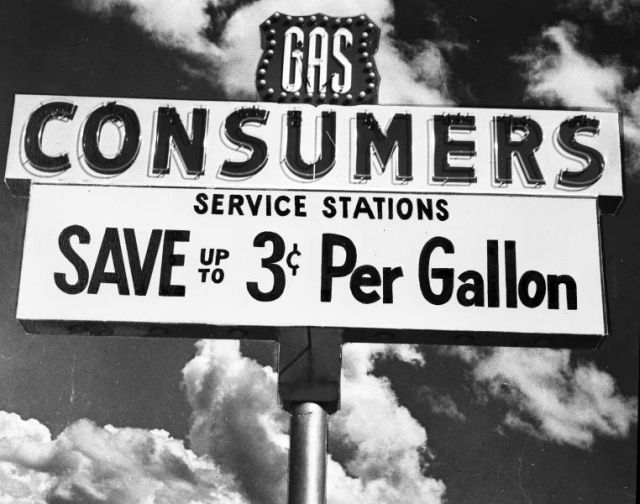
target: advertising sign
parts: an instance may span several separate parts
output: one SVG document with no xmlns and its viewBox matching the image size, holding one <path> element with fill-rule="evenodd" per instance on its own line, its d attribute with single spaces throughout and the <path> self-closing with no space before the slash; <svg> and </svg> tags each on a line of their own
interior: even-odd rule
<svg viewBox="0 0 640 504">
<path fill-rule="evenodd" d="M 286 103 L 202 102 L 20 95 L 16 97 L 5 179 L 17 194 L 27 194 L 30 180 L 55 184 L 71 184 L 242 189 L 345 190 L 353 191 L 418 192 L 507 195 L 554 196 L 573 198 L 598 197 L 603 211 L 615 211 L 622 197 L 619 115 L 613 112 L 600 112 L 360 105 L 351 107 Z"/>
<path fill-rule="evenodd" d="M 87 330 L 81 323 L 111 321 L 143 334 L 155 323 L 170 328 L 221 326 L 318 326 L 351 328 L 353 338 L 376 340 L 376 330 L 398 331 L 398 340 L 411 339 L 411 331 L 508 334 L 514 345 L 540 335 L 565 335 L 562 344 L 593 344 L 606 333 L 596 205 L 595 199 L 534 198 L 439 194 L 328 193 L 324 192 L 119 188 L 117 192 L 96 186 L 62 186 L 33 184 L 25 240 L 17 316 L 29 329 L 68 332 Z"/>
<path fill-rule="evenodd" d="M 256 88 L 262 100 L 296 103 L 303 102 L 315 104 L 336 103 L 343 105 L 377 103 L 379 76 L 374 58 L 379 44 L 380 30 L 367 15 L 343 18 L 328 16 L 321 13 L 305 16 L 291 16 L 277 11 L 261 24 L 261 45 L 263 49 L 256 72 Z"/>
</svg>

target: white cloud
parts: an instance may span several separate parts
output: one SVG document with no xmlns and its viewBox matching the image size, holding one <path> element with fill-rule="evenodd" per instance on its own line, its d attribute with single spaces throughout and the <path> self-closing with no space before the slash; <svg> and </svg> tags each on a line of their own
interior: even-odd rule
<svg viewBox="0 0 640 504">
<path fill-rule="evenodd" d="M 130 19 L 158 42 L 167 46 L 180 49 L 200 55 L 216 56 L 218 51 L 215 45 L 208 42 L 205 36 L 205 32 L 211 20 L 204 10 L 214 3 L 208 0 L 182 0 L 178 2 L 171 0 L 71 0 L 77 8 L 96 14 L 117 15 L 128 15 Z"/>
<path fill-rule="evenodd" d="M 426 460 L 421 460 L 421 455 L 426 449 L 427 436 L 424 429 L 398 401 L 387 378 L 372 375 L 376 357 L 393 357 L 415 365 L 423 362 L 421 355 L 412 346 L 351 344 L 343 347 L 343 376 L 341 410 L 330 419 L 330 444 L 349 452 L 344 462 L 347 473 L 361 481 L 362 490 L 349 496 L 347 500 L 344 496 L 334 502 L 379 503 L 429 504 L 442 502 L 445 489 L 443 482 L 425 476 L 420 466 L 427 467 Z"/>
<path fill-rule="evenodd" d="M 522 59 L 527 65 L 529 83 L 526 91 L 532 96 L 547 102 L 561 101 L 566 106 L 579 107 L 610 108 L 614 105 L 623 91 L 623 69 L 615 63 L 602 65 L 591 58 L 579 52 L 576 48 L 577 27 L 566 22 L 543 30 L 542 39 L 552 43 L 555 49 L 551 51 L 540 46 Z"/>
<path fill-rule="evenodd" d="M 593 363 L 571 363 L 570 351 L 564 350 L 513 348 L 499 348 L 491 350 L 467 349 L 461 352 L 456 348 L 450 348 L 446 352 L 460 357 L 471 366 L 473 379 L 485 386 L 489 394 L 508 403 L 510 407 L 503 422 L 505 426 L 534 434 L 542 439 L 586 449 L 592 448 L 597 436 L 620 438 L 627 436 L 632 425 L 637 423 L 637 398 L 628 398 L 620 394 L 611 375 L 598 369 Z"/>
<path fill-rule="evenodd" d="M 34 504 L 43 502 L 43 497 L 53 482 L 53 477 L 46 473 L 31 469 L 26 461 L 37 459 L 37 454 L 47 450 L 51 443 L 50 431 L 34 419 L 24 421 L 16 415 L 0 412 L 0 503 L 23 504 Z"/>
<path fill-rule="evenodd" d="M 529 96 L 548 104 L 559 103 L 565 106 L 581 108 L 606 108 L 620 110 L 624 115 L 624 128 L 625 138 L 632 149 L 628 158 L 629 169 L 635 173 L 640 173 L 640 88 L 634 91 L 625 89 L 625 79 L 629 70 L 612 59 L 601 63 L 580 52 L 576 47 L 579 28 L 571 23 L 561 23 L 546 29 L 542 33 L 541 44 L 528 53 L 515 58 L 525 64 L 528 81 L 526 91 Z M 543 43 L 551 43 L 551 48 Z"/>
<path fill-rule="evenodd" d="M 372 375 L 374 359 L 378 356 L 393 356 L 409 362 L 420 363 L 422 357 L 411 347 L 390 347 L 358 344 L 345 346 L 343 354 L 343 376 L 341 410 L 330 418 L 330 445 L 341 453 L 340 462 L 331 457 L 328 462 L 328 500 L 330 504 L 378 502 L 382 504 L 395 502 L 429 504 L 441 503 L 445 484 L 423 474 L 421 468 L 421 454 L 426 448 L 426 434 L 407 409 L 399 405 L 388 381 Z M 199 453 L 207 453 L 224 468 L 231 467 L 244 491 L 252 501 L 270 504 L 283 502 L 286 494 L 287 451 L 288 443 L 288 418 L 276 403 L 276 374 L 269 368 L 263 368 L 254 361 L 240 355 L 238 342 L 224 341 L 198 342 L 198 355 L 184 368 L 184 380 L 189 400 L 194 409 L 193 426 L 190 437 L 193 449 Z"/>
<path fill-rule="evenodd" d="M 228 18 L 221 14 L 213 19 L 207 12 L 216 13 L 220 3 L 206 0 L 192 0 L 177 2 L 170 0 L 72 0 L 75 6 L 92 14 L 125 15 L 161 44 L 199 56 L 198 66 L 191 68 L 194 74 L 219 82 L 231 99 L 252 99 L 256 96 L 254 75 L 261 52 L 258 25 L 276 11 L 298 15 L 305 15 L 320 12 L 334 16 L 345 16 L 366 13 L 380 26 L 382 33 L 380 46 L 376 59 L 381 76 L 380 102 L 395 104 L 445 104 L 450 102 L 444 92 L 447 76 L 446 66 L 436 45 L 425 40 L 418 51 L 407 60 L 397 48 L 393 36 L 393 6 L 391 0 L 357 0 L 339 3 L 329 0 L 313 0 L 302 3 L 297 0 L 261 0 L 238 7 Z M 213 23 L 220 36 L 217 44 L 206 37 L 206 30 Z"/>
<path fill-rule="evenodd" d="M 582 10 L 586 8 L 598 13 L 608 22 L 613 23 L 623 23 L 629 20 L 630 15 L 640 7 L 640 0 L 569 0 L 566 2 L 570 7 Z"/>
<path fill-rule="evenodd" d="M 239 341 L 199 341 L 197 355 L 184 367 L 183 376 L 187 397 L 193 410 L 190 435 L 191 447 L 196 453 L 209 455 L 219 464 L 235 474 L 244 491 L 251 501 L 269 503 L 282 502 L 285 495 L 288 439 L 285 434 L 287 417 L 277 403 L 276 374 L 269 368 L 263 368 L 256 362 L 239 354 Z"/>
<path fill-rule="evenodd" d="M 241 355 L 238 342 L 209 340 L 197 343 L 197 355 L 183 368 L 183 382 L 192 409 L 191 450 L 161 430 L 106 427 L 101 428 L 86 419 L 75 422 L 54 439 L 47 428 L 35 420 L 24 420 L 15 414 L 0 412 L 0 503 L 101 504 L 194 504 L 209 502 L 224 504 L 276 504 L 284 501 L 286 493 L 288 435 L 288 417 L 277 404 L 275 371 Z M 439 504 L 444 502 L 445 483 L 427 475 L 430 457 L 425 430 L 399 402 L 387 378 L 374 375 L 376 361 L 381 358 L 394 358 L 420 367 L 424 357 L 412 346 L 354 344 L 343 347 L 342 409 L 330 418 L 330 445 L 334 454 L 328 461 L 328 504 L 402 503 L 413 504 Z M 590 363 L 572 363 L 569 351 L 506 348 L 488 349 L 453 347 L 442 351 L 462 359 L 469 365 L 474 380 L 489 395 L 508 404 L 502 428 L 521 430 L 548 441 L 589 449 L 599 436 L 618 438 L 626 436 L 637 419 L 637 399 L 623 397 L 616 388 L 613 378 Z"/>
<path fill-rule="evenodd" d="M 234 479 L 224 474 L 206 457 L 199 457 L 184 447 L 182 442 L 171 438 L 165 431 L 127 428 L 99 427 L 87 420 L 81 420 L 68 427 L 54 440 L 48 429 L 34 419 L 24 420 L 14 413 L 0 412 L 0 502 L 27 504 L 45 503 L 66 504 L 190 504 L 206 503 L 246 504 L 236 489 Z"/>
<path fill-rule="evenodd" d="M 54 439 L 46 427 L 34 419 L 24 420 L 14 413 L 0 412 L 0 504 L 191 504 L 208 503 L 233 504 L 272 504 L 285 502 L 288 458 L 288 416 L 276 402 L 276 372 L 240 354 L 238 341 L 209 341 L 197 343 L 197 354 L 183 369 L 184 386 L 193 409 L 190 450 L 164 431 L 129 428 L 99 427 L 87 420 L 76 421 Z M 376 358 L 392 357 L 420 366 L 423 357 L 411 346 L 359 345 L 345 346 L 342 410 L 330 419 L 330 444 L 340 452 L 339 460 L 328 457 L 328 503 L 333 504 L 403 503 L 412 504 L 441 504 L 445 490 L 444 483 L 423 474 L 429 466 L 423 454 L 428 453 L 425 430 L 398 401 L 387 379 L 372 375 Z"/>
<path fill-rule="evenodd" d="M 433 413 L 443 415 L 455 420 L 463 422 L 467 420 L 466 416 L 462 413 L 453 399 L 447 394 L 442 394 L 432 387 L 428 385 L 421 385 L 418 390 L 418 397 L 425 402 Z"/>
</svg>

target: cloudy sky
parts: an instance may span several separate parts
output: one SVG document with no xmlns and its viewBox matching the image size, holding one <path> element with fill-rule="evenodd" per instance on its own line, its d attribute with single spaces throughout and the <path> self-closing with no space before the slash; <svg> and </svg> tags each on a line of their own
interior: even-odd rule
<svg viewBox="0 0 640 504">
<path fill-rule="evenodd" d="M 614 108 L 624 113 L 625 203 L 617 216 L 604 216 L 601 221 L 612 335 L 595 351 L 351 345 L 344 348 L 342 408 L 330 422 L 329 503 L 502 504 L 636 502 L 638 339 L 640 332 L 640 55 L 640 2 L 634 0 L 490 1 L 414 1 L 364 0 L 336 3 L 327 1 L 259 0 L 252 2 L 189 0 L 4 0 L 0 16 L 0 159 L 6 159 L 13 94 L 20 93 L 217 100 L 230 99 L 255 100 L 253 73 L 260 50 L 257 25 L 275 10 L 293 14 L 368 15 L 383 29 L 377 60 L 382 80 L 379 103 L 451 104 L 464 106 Z M 273 365 L 274 346 L 267 343 L 73 336 L 25 335 L 14 315 L 27 200 L 16 199 L 2 186 L 0 200 L 0 503 L 283 503 L 285 496 L 288 417 L 278 408 Z"/>
</svg>

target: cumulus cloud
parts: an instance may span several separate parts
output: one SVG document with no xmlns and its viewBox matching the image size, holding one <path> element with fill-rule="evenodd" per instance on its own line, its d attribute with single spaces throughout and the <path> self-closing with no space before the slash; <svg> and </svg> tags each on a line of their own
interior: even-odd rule
<svg viewBox="0 0 640 504">
<path fill-rule="evenodd" d="M 625 437 L 633 424 L 637 423 L 637 398 L 624 397 L 617 389 L 614 379 L 591 363 L 572 363 L 569 350 L 510 348 L 500 348 L 488 350 L 452 347 L 443 352 L 461 358 L 471 366 L 471 373 L 475 381 L 484 386 L 484 390 L 492 397 L 506 402 L 510 407 L 503 421 L 505 427 L 525 431 L 545 440 L 586 449 L 593 447 L 597 436 L 616 438 Z"/>
<path fill-rule="evenodd" d="M 193 73 L 214 80 L 222 86 L 230 98 L 255 98 L 254 72 L 261 52 L 258 25 L 275 11 L 303 15 L 320 12 L 335 16 L 346 16 L 367 13 L 381 28 L 381 43 L 376 59 L 381 74 L 380 103 L 405 104 L 449 104 L 444 91 L 448 75 L 446 65 L 436 44 L 423 40 L 419 49 L 405 57 L 394 41 L 392 21 L 394 12 L 391 0 L 357 0 L 339 3 L 328 0 L 313 0 L 302 3 L 295 0 L 261 0 L 240 6 L 231 1 L 189 0 L 185 2 L 140 0 L 72 0 L 72 5 L 87 12 L 98 15 L 125 16 L 165 47 L 181 50 L 198 57 L 198 64 L 190 69 Z"/>
<path fill-rule="evenodd" d="M 192 407 L 191 450 L 162 430 L 106 427 L 102 428 L 87 420 L 81 420 L 69 426 L 54 440 L 47 427 L 34 419 L 24 420 L 14 413 L 0 412 L 0 503 L 36 504 L 196 504 L 203 503 L 246 504 L 253 503 L 268 504 L 283 503 L 286 498 L 289 417 L 277 403 L 277 378 L 273 370 L 241 355 L 238 341 L 208 341 L 197 343 L 197 354 L 184 368 L 183 377 L 186 394 Z M 387 379 L 373 374 L 376 358 L 395 358 L 421 366 L 423 358 L 412 346 L 347 345 L 344 350 L 342 411 L 331 417 L 330 443 L 336 454 L 328 460 L 328 503 L 333 504 L 402 503 L 413 504 L 441 504 L 446 488 L 442 482 L 427 475 L 429 455 L 425 430 L 398 401 Z"/>
<path fill-rule="evenodd" d="M 579 51 L 576 46 L 579 33 L 578 27 L 569 23 L 561 23 L 543 30 L 539 45 L 526 54 L 515 58 L 524 64 L 528 81 L 526 92 L 529 96 L 548 104 L 560 103 L 565 106 L 581 108 L 612 108 L 624 112 L 624 129 L 625 137 L 633 149 L 628 164 L 635 173 L 640 173 L 640 105 L 640 88 L 634 91 L 625 89 L 625 79 L 630 71 L 613 59 L 601 62 Z"/>
<path fill-rule="evenodd" d="M 47 428 L 36 420 L 24 420 L 15 414 L 0 412 L 0 503 L 25 504 L 120 504 L 141 503 L 168 504 L 216 502 L 227 504 L 273 504 L 285 501 L 288 454 L 288 417 L 276 402 L 277 380 L 275 371 L 241 355 L 238 341 L 207 340 L 197 343 L 197 355 L 183 368 L 183 384 L 193 410 L 189 449 L 162 430 L 99 427 L 87 420 L 79 420 L 54 439 Z M 443 482 L 428 475 L 431 458 L 426 432 L 406 408 L 400 405 L 389 380 L 374 373 L 377 360 L 392 358 L 421 367 L 424 357 L 412 346 L 354 344 L 343 347 L 342 409 L 330 418 L 329 442 L 332 454 L 328 461 L 328 500 L 329 504 L 402 503 L 413 504 L 442 504 L 446 490 Z M 626 436 L 637 419 L 637 399 L 621 396 L 612 377 L 591 363 L 573 363 L 568 350 L 450 347 L 441 352 L 464 360 L 482 394 L 509 405 L 500 428 L 524 431 L 545 440 L 589 450 L 599 436 L 617 438 Z M 430 389 L 427 395 L 435 407 L 446 406 L 441 413 L 465 420 L 454 403 Z"/>
<path fill-rule="evenodd" d="M 32 504 L 44 502 L 43 497 L 54 482 L 54 478 L 47 473 L 31 468 L 26 461 L 37 459 L 37 454 L 51 446 L 51 438 L 49 430 L 34 419 L 23 421 L 18 415 L 0 412 L 0 503 Z"/>
<path fill-rule="evenodd" d="M 269 503 L 282 502 L 285 494 L 288 458 L 287 416 L 277 404 L 277 376 L 271 368 L 261 366 L 255 361 L 240 354 L 238 341 L 200 341 L 197 345 L 197 355 L 184 367 L 183 376 L 187 397 L 193 410 L 190 434 L 191 447 L 196 453 L 209 455 L 217 462 L 236 474 L 243 490 L 251 501 Z"/>
<path fill-rule="evenodd" d="M 100 427 L 87 420 L 81 420 L 68 427 L 54 440 L 46 427 L 34 419 L 24 420 L 14 413 L 0 412 L 0 502 L 26 504 L 46 503 L 53 504 L 138 504 L 142 503 L 173 504 L 193 504 L 204 503 L 245 504 L 232 477 L 223 473 L 206 457 L 198 457 L 184 446 L 182 442 L 171 438 L 166 431 L 128 428 Z"/>
<path fill-rule="evenodd" d="M 399 404 L 387 378 L 374 376 L 374 364 L 377 358 L 395 358 L 417 365 L 423 364 L 422 356 L 411 346 L 350 344 L 343 348 L 343 376 L 341 410 L 331 418 L 330 443 L 347 454 L 342 461 L 347 472 L 362 483 L 362 491 L 348 499 L 342 498 L 336 502 L 420 503 L 425 504 L 441 502 L 446 488 L 441 481 L 424 476 L 422 471 L 428 469 L 426 432 L 405 407 Z"/>
<path fill-rule="evenodd" d="M 392 357 L 415 363 L 421 363 L 421 356 L 411 347 L 393 348 L 389 346 L 349 345 L 344 348 L 341 411 L 330 418 L 330 446 L 338 455 L 328 458 L 328 502 L 332 504 L 379 502 L 383 504 L 395 502 L 433 504 L 442 502 L 445 488 L 441 481 L 426 476 L 423 472 L 428 466 L 424 454 L 427 450 L 425 431 L 406 409 L 399 405 L 387 379 L 373 375 L 374 362 L 377 357 Z M 184 381 L 188 398 L 194 410 L 190 439 L 195 452 L 209 454 L 216 463 L 231 468 L 241 488 L 251 501 L 272 504 L 283 502 L 286 494 L 288 432 L 288 415 L 283 414 L 275 399 L 277 388 L 275 371 L 240 355 L 238 341 L 203 341 L 198 343 L 198 354 L 184 369 Z"/>
</svg>

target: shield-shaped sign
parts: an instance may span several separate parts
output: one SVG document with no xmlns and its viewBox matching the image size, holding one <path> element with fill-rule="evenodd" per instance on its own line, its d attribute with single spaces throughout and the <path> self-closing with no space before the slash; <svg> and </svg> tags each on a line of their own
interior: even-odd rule
<svg viewBox="0 0 640 504">
<path fill-rule="evenodd" d="M 318 14 L 306 16 L 292 16 L 276 12 L 261 24 L 261 43 L 263 50 L 256 73 L 257 90 L 263 100 L 291 103 L 310 103 L 316 105 L 327 103 L 350 105 L 377 103 L 379 76 L 373 56 L 378 49 L 380 30 L 366 15 L 339 18 Z"/>
</svg>

